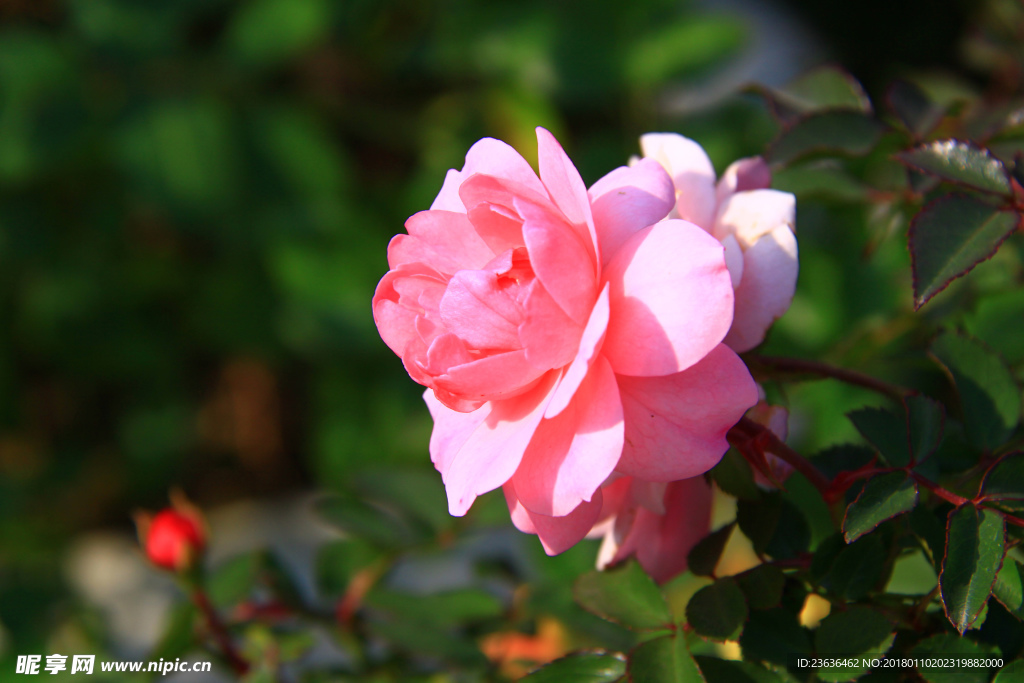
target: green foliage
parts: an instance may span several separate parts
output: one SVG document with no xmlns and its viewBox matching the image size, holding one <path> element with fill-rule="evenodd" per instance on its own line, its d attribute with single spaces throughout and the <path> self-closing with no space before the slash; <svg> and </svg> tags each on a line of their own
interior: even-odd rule
<svg viewBox="0 0 1024 683">
<path fill-rule="evenodd" d="M 1003 195 L 1011 195 L 1011 187 L 1008 173 L 1002 162 L 988 151 L 957 140 L 942 140 L 925 144 L 897 155 L 897 158 L 916 170 L 933 175 L 944 181 L 960 184 L 976 190 Z"/>
<path fill-rule="evenodd" d="M 586 609 L 599 616 L 638 630 L 654 630 L 667 628 L 674 622 L 663 595 L 654 582 L 635 561 L 629 561 L 618 567 L 605 571 L 593 571 L 583 575 L 576 581 L 574 592 L 577 601 Z"/>
<path fill-rule="evenodd" d="M 918 501 L 918 490 L 916 482 L 907 474 L 900 472 L 892 472 L 874 477 L 866 483 L 860 494 L 847 510 L 843 525 L 846 542 L 851 543 L 874 529 L 883 521 L 912 510 Z"/>
<path fill-rule="evenodd" d="M 689 552 L 687 563 L 690 571 L 699 576 L 714 576 L 715 568 L 732 533 L 735 523 L 730 523 L 711 533 L 696 544 Z"/>
<path fill-rule="evenodd" d="M 947 526 L 946 552 L 939 580 L 944 608 L 949 619 L 961 634 L 976 623 L 991 593 L 1005 552 L 1005 523 L 1001 513 L 987 509 L 980 509 L 969 503 L 950 511 Z"/>
<path fill-rule="evenodd" d="M 705 679 L 690 652 L 685 639 L 680 632 L 647 641 L 641 644 L 630 653 L 628 670 L 631 681 L 648 681 L 652 683 L 703 683 Z"/>
<path fill-rule="evenodd" d="M 718 640 L 733 640 L 737 638 L 748 615 L 748 609 L 744 594 L 735 580 L 731 578 L 724 578 L 702 588 L 696 592 L 687 604 L 686 613 L 687 622 L 702 636 Z"/>
<path fill-rule="evenodd" d="M 576 683 L 612 683 L 621 680 L 626 672 L 626 661 L 623 656 L 601 651 L 575 653 L 556 660 L 538 669 L 523 679 L 524 683 L 560 683 L 564 681 L 572 681 Z"/>
</svg>

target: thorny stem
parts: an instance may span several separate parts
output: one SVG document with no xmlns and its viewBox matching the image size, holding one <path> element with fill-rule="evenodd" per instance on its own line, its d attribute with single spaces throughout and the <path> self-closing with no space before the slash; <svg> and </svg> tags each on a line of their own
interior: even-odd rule
<svg viewBox="0 0 1024 683">
<path fill-rule="evenodd" d="M 767 428 L 744 416 L 726 435 L 730 443 L 739 447 L 745 445 L 752 439 L 757 439 L 763 446 L 765 451 L 770 452 L 792 466 L 809 480 L 819 491 L 824 497 L 831 487 L 831 483 L 815 466 L 786 444 Z"/>
<path fill-rule="evenodd" d="M 249 669 L 249 664 L 239 655 L 223 622 L 217 614 L 206 594 L 202 588 L 196 588 L 192 594 L 193 601 L 202 613 L 212 634 L 223 654 L 236 674 L 242 677 Z"/>
<path fill-rule="evenodd" d="M 860 386 L 882 394 L 898 401 L 913 393 L 911 390 L 884 381 L 856 371 L 831 365 L 826 363 L 805 359 L 747 354 L 744 359 L 755 364 L 770 369 L 799 374 L 808 374 L 836 379 L 852 385 Z"/>
</svg>

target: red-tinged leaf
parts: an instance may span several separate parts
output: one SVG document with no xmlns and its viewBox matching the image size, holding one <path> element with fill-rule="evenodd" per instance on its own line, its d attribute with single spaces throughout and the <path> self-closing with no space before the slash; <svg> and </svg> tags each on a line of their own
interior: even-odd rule
<svg viewBox="0 0 1024 683">
<path fill-rule="evenodd" d="M 963 185 L 984 192 L 997 194 L 1008 197 L 1013 195 L 1008 172 L 1002 162 L 986 150 L 965 142 L 950 139 L 930 142 L 898 154 L 895 157 L 911 168 L 937 177 L 945 181 Z"/>
<path fill-rule="evenodd" d="M 934 102 L 919 88 L 915 85 L 906 81 L 897 80 L 887 89 L 886 100 L 888 107 L 908 130 L 916 136 L 925 136 L 938 124 L 944 114 L 944 108 Z"/>
<path fill-rule="evenodd" d="M 856 500 L 848 507 L 843 523 L 843 530 L 847 543 L 851 543 L 874 529 L 885 520 L 912 510 L 918 502 L 918 491 L 916 483 L 904 473 L 898 471 L 878 475 L 869 480 Z"/>
<path fill-rule="evenodd" d="M 967 273 L 979 263 L 992 257 L 1000 245 L 1017 227 L 1018 217 L 1011 211 L 996 207 L 969 196 L 945 195 L 927 204 L 912 220 L 908 236 L 912 263 L 915 309 L 920 308 L 955 279 Z"/>
<path fill-rule="evenodd" d="M 974 624 L 989 598 L 1002 563 L 1005 549 L 1005 520 L 999 512 L 989 509 L 980 509 L 968 502 L 950 512 L 947 523 L 946 551 L 939 580 L 943 605 L 947 617 L 961 634 Z"/>
<path fill-rule="evenodd" d="M 756 87 L 755 90 L 766 98 L 775 117 L 786 123 L 790 123 L 801 115 L 810 113 L 837 110 L 848 110 L 870 113 L 872 110 L 870 101 L 859 82 L 845 70 L 835 66 L 827 65 L 810 70 L 781 88 Z"/>
<path fill-rule="evenodd" d="M 1008 454 L 992 465 L 986 473 L 981 486 L 981 491 L 988 499 L 1000 501 L 1002 505 L 1017 509 L 1024 509 L 1024 452 L 1019 451 Z"/>
</svg>

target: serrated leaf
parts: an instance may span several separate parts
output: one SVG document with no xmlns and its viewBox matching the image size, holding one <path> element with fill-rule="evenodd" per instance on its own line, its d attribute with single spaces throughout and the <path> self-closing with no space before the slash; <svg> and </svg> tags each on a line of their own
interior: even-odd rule
<svg viewBox="0 0 1024 683">
<path fill-rule="evenodd" d="M 731 640 L 737 637 L 748 615 L 748 609 L 743 593 L 733 578 L 727 577 L 716 581 L 711 585 L 703 587 L 692 596 L 686 607 L 686 619 L 699 635 L 718 640 Z"/>
<path fill-rule="evenodd" d="M 520 680 L 524 683 L 610 683 L 621 680 L 626 674 L 627 661 L 620 653 L 612 653 L 598 650 L 573 653 L 553 661 L 539 668 Z"/>
<path fill-rule="evenodd" d="M 1005 522 L 1001 514 L 991 509 L 980 509 L 968 502 L 950 512 L 947 524 L 946 552 L 939 578 L 942 600 L 947 617 L 961 634 L 975 623 L 991 593 L 1005 551 Z"/>
<path fill-rule="evenodd" d="M 873 449 L 857 444 L 839 444 L 817 452 L 811 458 L 812 462 L 830 480 L 834 479 L 842 472 L 854 471 L 869 464 L 874 456 Z"/>
<path fill-rule="evenodd" d="M 920 308 L 955 279 L 967 273 L 979 263 L 993 256 L 1001 244 L 1018 226 L 1018 218 L 1012 211 L 993 206 L 970 196 L 958 195 L 945 195 L 927 203 L 912 220 L 908 233 L 908 241 L 911 254 L 915 308 Z"/>
<path fill-rule="evenodd" d="M 681 633 L 677 633 L 641 643 L 629 655 L 628 673 L 631 681 L 650 683 L 704 683 L 705 679 L 692 656 Z"/>
<path fill-rule="evenodd" d="M 907 437 L 907 428 L 905 419 L 889 410 L 873 407 L 867 407 L 850 412 L 847 416 L 864 438 L 870 442 L 880 453 L 887 462 L 895 467 L 903 467 L 909 463 L 909 455 Z"/>
<path fill-rule="evenodd" d="M 799 200 L 812 197 L 821 197 L 832 200 L 847 202 L 861 202 L 867 198 L 868 188 L 844 170 L 833 160 L 826 159 L 803 164 L 789 166 L 772 175 L 772 188 L 796 194 Z"/>
<path fill-rule="evenodd" d="M 1012 193 L 1009 177 L 1006 169 L 1000 160 L 991 155 L 989 151 L 965 142 L 950 139 L 930 142 L 896 155 L 898 159 L 912 168 L 935 176 L 945 181 L 960 184 L 980 191 L 994 193 L 1009 197 Z"/>
<path fill-rule="evenodd" d="M 746 597 L 749 608 L 757 610 L 766 609 L 778 606 L 781 602 L 785 581 L 785 576 L 779 568 L 773 565 L 761 564 L 734 577 Z"/>
<path fill-rule="evenodd" d="M 1024 452 L 1014 452 L 1002 457 L 987 470 L 981 486 L 981 491 L 988 498 L 999 501 L 1002 505 L 1015 509 L 1024 509 Z"/>
<path fill-rule="evenodd" d="M 424 538 L 423 529 L 418 529 L 393 511 L 381 508 L 358 499 L 335 496 L 316 501 L 315 510 L 323 520 L 345 532 L 383 548 L 398 548 L 412 544 Z"/>
<path fill-rule="evenodd" d="M 833 110 L 849 110 L 870 113 L 871 109 L 870 101 L 859 82 L 844 70 L 834 66 L 826 65 L 811 70 L 790 82 L 782 88 L 770 88 L 760 87 L 754 88 L 768 99 L 775 116 L 783 122 L 788 122 L 802 114 Z"/>
<path fill-rule="evenodd" d="M 945 528 L 943 523 L 933 511 L 924 506 L 916 506 L 908 516 L 911 529 L 920 542 L 928 558 L 937 572 L 941 570 L 941 565 L 945 552 Z"/>
<path fill-rule="evenodd" d="M 744 500 L 758 500 L 761 496 L 761 491 L 756 485 L 750 465 L 742 455 L 735 450 L 731 448 L 711 471 L 711 477 L 723 491 L 737 498 Z"/>
<path fill-rule="evenodd" d="M 767 553 L 778 559 L 793 557 L 807 550 L 810 543 L 810 529 L 800 510 L 777 492 L 764 495 L 761 501 L 739 501 L 737 505 L 737 521 L 741 531 L 752 541 L 755 551 L 759 554 Z"/>
<path fill-rule="evenodd" d="M 785 164 L 809 155 L 819 153 L 838 153 L 856 156 L 861 156 L 869 153 L 881 137 L 884 127 L 876 120 L 859 112 L 849 111 L 829 111 L 810 115 L 799 120 L 779 135 L 769 148 L 767 156 L 772 163 Z"/>
<path fill-rule="evenodd" d="M 912 510 L 918 501 L 918 493 L 917 484 L 904 472 L 891 472 L 872 477 L 866 484 L 858 497 L 847 509 L 843 524 L 843 530 L 846 541 L 850 543 L 873 530 L 883 521 Z"/>
<path fill-rule="evenodd" d="M 732 522 L 704 537 L 688 552 L 687 566 L 692 573 L 699 576 L 713 576 L 718 562 L 735 526 L 735 522 Z"/>
<path fill-rule="evenodd" d="M 931 352 L 951 374 L 959 394 L 968 440 L 979 448 L 991 450 L 1001 445 L 1012 433 L 1019 423 L 1021 411 L 1021 392 L 1010 370 L 1001 358 L 978 341 L 963 334 L 945 332 L 935 339 L 931 346 Z"/>
<path fill-rule="evenodd" d="M 705 677 L 707 683 L 783 683 L 784 680 L 781 675 L 750 662 L 725 660 L 710 656 L 696 655 L 695 659 Z"/>
<path fill-rule="evenodd" d="M 970 640 L 948 633 L 944 633 L 927 638 L 918 643 L 911 651 L 910 655 L 915 658 L 931 661 L 946 659 L 959 655 L 974 658 L 984 659 L 990 653 L 989 649 Z M 989 669 L 980 667 L 966 667 L 942 665 L 935 667 L 918 667 L 916 670 L 927 683 L 986 683 L 990 673 Z"/>
<path fill-rule="evenodd" d="M 782 666 L 790 664 L 794 656 L 805 656 L 811 654 L 811 643 L 808 631 L 800 625 L 798 614 L 781 608 L 765 610 L 752 610 L 740 638 L 740 644 L 744 657 L 768 662 Z"/>
<path fill-rule="evenodd" d="M 849 600 L 855 601 L 864 598 L 868 593 L 880 580 L 885 566 L 886 553 L 882 540 L 875 535 L 868 535 L 848 545 L 840 551 L 827 575 L 823 579 L 822 584 L 834 593 Z"/>
<path fill-rule="evenodd" d="M 637 630 L 654 630 L 672 627 L 673 618 L 662 593 L 655 583 L 636 562 L 631 560 L 618 567 L 603 571 L 593 571 L 580 576 L 574 587 L 575 600 L 587 610 L 601 617 Z"/>
<path fill-rule="evenodd" d="M 886 98 L 890 109 L 909 131 L 919 136 L 924 136 L 938 124 L 944 114 L 944 109 L 932 101 L 922 90 L 912 83 L 898 80 L 891 84 L 887 92 Z"/>
<path fill-rule="evenodd" d="M 854 606 L 844 611 L 831 613 L 822 622 L 815 632 L 815 651 L 821 657 L 857 658 L 883 654 L 891 647 L 894 635 L 894 628 L 888 618 L 871 608 L 863 606 Z M 834 667 L 818 669 L 817 676 L 826 681 L 840 681 L 851 680 L 866 671 L 866 667 Z"/>
<path fill-rule="evenodd" d="M 914 395 L 903 399 L 907 413 L 907 422 L 910 445 L 910 453 L 915 462 L 921 462 L 933 453 L 941 441 L 944 425 L 944 410 L 942 404 L 926 396 Z"/>
<path fill-rule="evenodd" d="M 993 588 L 993 595 L 1008 611 L 1019 619 L 1024 617 L 1024 580 L 1021 575 L 1021 565 L 1008 555 L 1004 560 L 1003 565 L 997 575 Z"/>
</svg>

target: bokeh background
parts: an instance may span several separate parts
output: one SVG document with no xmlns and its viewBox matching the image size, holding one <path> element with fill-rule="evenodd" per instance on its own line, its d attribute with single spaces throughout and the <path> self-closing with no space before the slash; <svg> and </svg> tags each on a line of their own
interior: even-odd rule
<svg viewBox="0 0 1024 683">
<path fill-rule="evenodd" d="M 460 167 L 467 147 L 483 135 L 504 139 L 535 161 L 534 126 L 546 126 L 559 138 L 589 184 L 636 153 L 638 135 L 653 130 L 678 131 L 703 143 L 719 170 L 738 157 L 760 153 L 777 130 L 761 98 L 742 87 L 754 81 L 778 86 L 809 67 L 830 61 L 844 64 L 876 99 L 893 76 L 942 73 L 946 85 L 976 90 L 986 83 L 963 47 L 985 7 L 970 0 L 783 1 L 448 0 L 1 0 L 0 5 L 0 681 L 12 675 L 15 654 L 57 651 L 54 643 L 77 642 L 127 653 L 109 611 L 92 598 L 118 592 L 117 565 L 85 541 L 128 555 L 133 509 L 163 507 L 170 487 L 180 487 L 205 510 L 232 509 L 222 533 L 285 519 L 273 506 L 303 492 L 359 490 L 367 471 L 431 472 L 426 447 L 431 425 L 420 392 L 376 334 L 368 302 L 386 266 L 385 246 L 409 215 L 430 205 L 448 167 Z M 867 230 L 865 208 L 801 198 L 799 228 L 802 269 L 797 299 L 768 342 L 768 352 L 818 356 L 892 377 L 899 367 L 862 367 L 880 346 L 900 343 L 911 306 L 907 253 L 901 241 Z M 796 444 L 813 450 L 853 434 L 842 413 L 866 401 L 856 390 L 820 383 L 790 393 Z M 501 498 L 481 503 L 483 524 L 506 524 Z M 996 263 L 979 267 L 979 282 L 1017 277 Z M 1021 340 L 988 340 L 1019 362 Z M 82 586 L 91 570 L 107 588 Z M 440 497 L 440 482 L 428 475 L 423 480 Z"/>
</svg>

